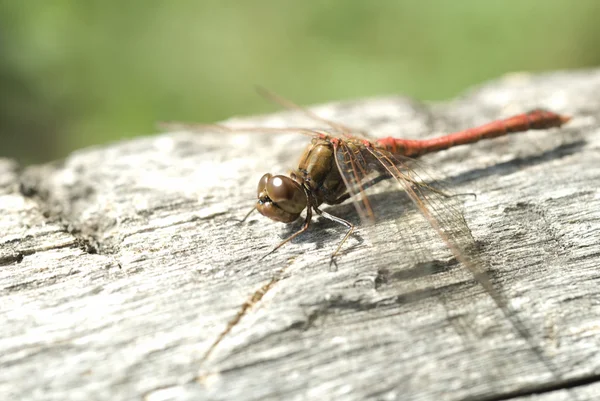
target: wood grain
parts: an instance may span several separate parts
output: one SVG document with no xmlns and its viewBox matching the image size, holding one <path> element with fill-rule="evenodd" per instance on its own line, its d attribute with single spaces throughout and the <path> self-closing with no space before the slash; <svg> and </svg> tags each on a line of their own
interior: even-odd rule
<svg viewBox="0 0 600 401">
<path fill-rule="evenodd" d="M 10 160 L 0 160 L 0 399 L 5 400 L 342 400 L 596 400 L 600 392 L 600 117 L 600 70 L 508 76 L 473 90 L 450 102 L 430 104 L 399 97 L 376 98 L 314 106 L 315 113 L 379 136 L 418 137 L 435 136 L 542 106 L 574 117 L 564 128 L 524 133 L 454 149 L 423 158 L 441 174 L 456 193 L 475 193 L 477 197 L 464 197 L 464 213 L 496 289 L 509 299 L 514 316 L 528 328 L 529 342 L 519 334 L 477 282 L 437 243 L 434 236 L 415 222 L 410 234 L 410 213 L 396 210 L 404 204 L 392 186 L 383 186 L 371 196 L 382 217 L 376 226 L 362 227 L 349 241 L 334 270 L 328 261 L 344 230 L 326 221 L 315 219 L 309 232 L 263 260 L 262 256 L 300 225 L 284 226 L 256 214 L 243 224 L 236 222 L 253 206 L 256 184 L 264 172 L 283 173 L 292 168 L 308 139 L 296 134 L 171 132 L 78 151 L 61 161 L 23 169 Z M 234 126 L 319 126 L 295 111 L 228 121 Z M 358 223 L 351 203 L 326 209 L 332 213 Z M 432 272 L 419 271 L 413 261 L 430 256 L 438 262 Z"/>
</svg>

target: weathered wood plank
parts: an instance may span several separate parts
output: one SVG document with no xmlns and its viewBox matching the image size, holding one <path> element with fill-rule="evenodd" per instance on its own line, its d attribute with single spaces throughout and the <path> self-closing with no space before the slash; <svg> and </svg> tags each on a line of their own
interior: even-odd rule
<svg viewBox="0 0 600 401">
<path fill-rule="evenodd" d="M 541 358 L 510 324 L 489 297 L 462 267 L 443 254 L 424 231 L 417 233 L 442 264 L 434 274 L 408 278 L 414 271 L 399 240 L 404 221 L 393 207 L 394 193 L 386 186 L 371 197 L 384 214 L 379 225 L 362 229 L 351 239 L 335 270 L 328 268 L 329 257 L 344 231 L 328 222 L 316 220 L 310 232 L 263 260 L 258 259 L 297 227 L 285 227 L 256 215 L 243 225 L 236 223 L 252 206 L 256 183 L 263 172 L 284 172 L 293 166 L 307 139 L 296 135 L 248 134 L 210 135 L 176 132 L 78 151 L 62 162 L 28 168 L 22 173 L 12 161 L 0 162 L 0 319 L 0 399 L 164 400 L 169 399 L 486 399 L 593 400 L 600 375 L 600 303 L 598 297 L 600 254 L 600 71 L 511 76 L 478 89 L 451 103 L 428 105 L 397 97 L 316 106 L 319 114 L 380 136 L 421 137 L 451 131 L 540 106 L 575 116 L 563 129 L 531 132 L 443 152 L 425 159 L 444 175 L 456 193 L 476 192 L 477 199 L 465 198 L 465 217 L 488 262 L 490 276 L 528 330 Z M 232 120 L 232 124 L 280 126 L 316 125 L 297 113 Z M 351 204 L 330 208 L 336 215 L 357 221 Z"/>
</svg>

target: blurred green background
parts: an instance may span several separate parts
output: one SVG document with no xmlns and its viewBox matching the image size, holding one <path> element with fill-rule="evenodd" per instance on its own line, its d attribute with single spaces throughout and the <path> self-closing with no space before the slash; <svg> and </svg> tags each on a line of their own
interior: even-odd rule
<svg viewBox="0 0 600 401">
<path fill-rule="evenodd" d="M 126 137 L 156 133 L 155 122 L 162 120 L 209 122 L 236 115 L 273 111 L 273 106 L 256 95 L 252 87 L 257 83 L 301 104 L 396 93 L 427 100 L 448 99 L 468 87 L 511 71 L 540 71 L 600 65 L 600 0 L 395 0 L 364 1 L 352 0 L 296 1 L 288 0 L 220 1 L 180 1 L 134 0 L 128 1 L 0 0 L 0 156 L 10 156 L 26 164 L 59 158 L 80 147 Z"/>
</svg>

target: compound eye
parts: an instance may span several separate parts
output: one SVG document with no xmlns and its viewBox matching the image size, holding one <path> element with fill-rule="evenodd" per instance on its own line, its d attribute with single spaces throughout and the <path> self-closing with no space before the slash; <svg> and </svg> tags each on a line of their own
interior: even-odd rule
<svg viewBox="0 0 600 401">
<path fill-rule="evenodd" d="M 299 183 L 288 177 L 280 175 L 274 176 L 270 174 L 265 174 L 260 180 L 258 186 L 258 200 L 255 208 L 262 214 L 274 220 L 289 223 L 296 220 L 307 206 L 308 198 L 302 187 Z"/>
<path fill-rule="evenodd" d="M 288 177 L 279 175 L 269 178 L 266 184 L 266 188 L 269 198 L 275 202 L 289 201 L 295 198 L 301 190 L 298 183 L 297 183 Z"/>
<path fill-rule="evenodd" d="M 272 174 L 268 173 L 267 173 L 263 175 L 259 181 L 257 189 L 257 196 L 260 198 L 266 187 L 268 182 L 272 177 Z"/>
</svg>

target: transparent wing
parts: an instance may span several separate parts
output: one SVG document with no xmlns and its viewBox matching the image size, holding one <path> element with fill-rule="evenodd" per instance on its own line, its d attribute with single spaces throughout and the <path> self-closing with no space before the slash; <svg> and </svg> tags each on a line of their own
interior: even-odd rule
<svg viewBox="0 0 600 401">
<path fill-rule="evenodd" d="M 160 130 L 184 130 L 201 133 L 209 132 L 240 133 L 246 132 L 265 133 L 295 133 L 313 137 L 319 135 L 329 137 L 330 135 L 324 131 L 316 129 L 297 127 L 284 127 L 280 128 L 276 127 L 259 127 L 255 126 L 249 127 L 232 127 L 220 124 L 203 124 L 176 122 L 159 122 L 157 125 Z"/>
<path fill-rule="evenodd" d="M 337 122 L 324 118 L 301 106 L 265 88 L 256 85 L 256 90 L 261 96 L 270 101 L 281 106 L 286 109 L 291 110 L 299 111 L 307 117 L 315 121 L 325 124 L 339 135 L 346 138 L 352 138 L 355 136 L 351 133 L 357 133 L 366 138 L 370 137 L 366 132 L 359 130 L 353 128 Z"/>
<path fill-rule="evenodd" d="M 461 210 L 461 201 L 460 197 L 448 194 L 442 183 L 432 178 L 428 173 L 421 169 L 420 163 L 413 159 L 394 155 L 385 150 L 377 148 L 365 148 L 373 157 L 375 162 L 391 175 L 413 204 L 456 259 L 464 265 L 477 281 L 502 309 L 506 309 L 506 301 L 494 288 L 484 270 L 484 263 L 477 250 L 474 239 Z"/>
<path fill-rule="evenodd" d="M 487 274 L 484 270 L 485 263 L 478 250 L 471 232 L 467 225 L 460 207 L 461 203 L 460 198 L 446 193 L 442 183 L 431 178 L 427 172 L 421 169 L 420 163 L 413 159 L 395 155 L 385 150 L 377 148 L 365 148 L 374 157 L 374 161 L 385 169 L 402 189 L 453 255 L 471 274 L 493 300 L 512 326 L 527 343 L 535 356 L 558 381 L 562 376 L 557 366 L 545 357 L 544 352 L 533 339 L 526 325 L 512 309 L 504 296 L 494 288 Z"/>
<path fill-rule="evenodd" d="M 403 263 L 411 264 L 416 276 L 428 275 L 428 267 L 436 268 L 432 248 L 432 239 L 439 243 L 439 235 L 428 228 L 429 222 L 425 215 L 431 215 L 432 219 L 438 218 L 444 220 L 440 223 L 448 231 L 455 232 L 454 239 L 462 244 L 461 251 L 473 242 L 460 210 L 459 199 L 447 195 L 440 189 L 441 185 L 428 174 L 416 173 L 420 170 L 419 162 L 411 158 L 395 159 L 391 154 L 379 153 L 379 150 L 363 146 L 362 143 L 334 139 L 335 161 L 349 195 L 363 223 L 371 224 L 377 219 L 387 220 L 386 215 L 398 223 L 393 233 L 384 233 L 388 238 L 381 238 L 385 244 L 391 234 L 403 249 L 402 256 Z M 394 207 L 379 205 L 375 211 L 370 198 L 365 191 L 370 185 L 388 179 L 394 179 L 404 191 L 396 191 L 392 194 Z M 440 246 L 447 253 L 448 245 Z M 390 201 L 387 195 L 386 203 Z M 402 209 L 397 210 L 396 205 Z"/>
<path fill-rule="evenodd" d="M 365 193 L 365 184 L 371 179 L 375 178 L 370 170 L 368 160 L 364 158 L 364 153 L 354 146 L 345 141 L 337 140 L 331 140 L 334 147 L 335 162 L 339 172 L 348 192 L 350 198 L 353 202 L 360 217 L 363 222 L 368 224 L 374 222 L 375 216 L 369 200 Z"/>
<path fill-rule="evenodd" d="M 325 124 L 330 130 L 325 130 L 316 128 L 286 127 L 279 128 L 269 127 L 230 127 L 226 125 L 218 124 L 206 124 L 188 123 L 173 121 L 157 123 L 157 128 L 161 130 L 186 130 L 200 132 L 208 131 L 235 132 L 294 133 L 298 133 L 306 135 L 313 135 L 316 133 L 332 136 L 326 132 L 332 130 L 335 136 L 340 136 L 346 138 L 356 138 L 352 133 L 356 133 L 365 138 L 370 138 L 367 132 L 361 130 L 357 130 L 340 123 L 324 118 L 309 110 L 262 87 L 258 86 L 255 88 L 259 94 L 266 99 L 286 109 L 298 111 L 310 119 L 321 124 Z"/>
</svg>

